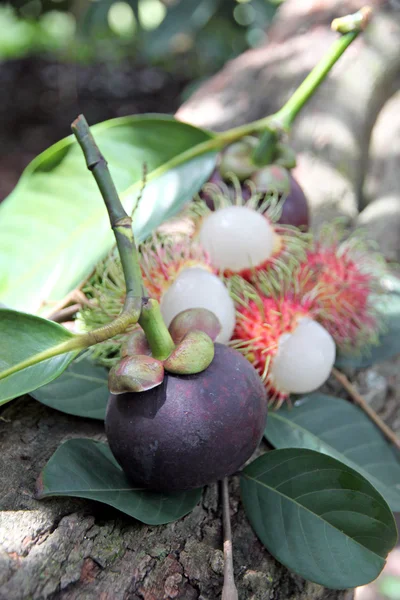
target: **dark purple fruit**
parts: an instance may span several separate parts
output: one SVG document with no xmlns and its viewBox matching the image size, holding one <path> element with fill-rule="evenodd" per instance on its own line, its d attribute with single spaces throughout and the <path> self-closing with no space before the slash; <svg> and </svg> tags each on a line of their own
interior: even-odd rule
<svg viewBox="0 0 400 600">
<path fill-rule="evenodd" d="M 215 203 L 211 193 L 203 189 L 199 192 L 199 197 L 206 203 L 207 207 L 211 210 L 215 210 Z M 207 183 L 210 183 L 219 186 L 223 181 L 219 170 L 215 169 L 211 175 Z"/>
<path fill-rule="evenodd" d="M 309 209 L 306 197 L 302 189 L 294 177 L 290 174 L 290 191 L 283 204 L 281 216 L 278 223 L 286 224 L 298 227 L 304 230 L 308 230 L 309 226 Z"/>
<path fill-rule="evenodd" d="M 250 457 L 259 444 L 265 428 L 267 409 L 266 390 L 259 376 L 249 362 L 235 350 L 220 344 L 215 344 L 215 357 L 209 367 L 199 374 L 186 376 L 166 374 L 163 383 L 156 388 L 145 392 L 109 396 L 105 425 L 109 444 L 114 455 L 126 474 L 134 484 L 151 490 L 166 491 L 181 490 L 200 487 L 236 472 Z"/>
</svg>

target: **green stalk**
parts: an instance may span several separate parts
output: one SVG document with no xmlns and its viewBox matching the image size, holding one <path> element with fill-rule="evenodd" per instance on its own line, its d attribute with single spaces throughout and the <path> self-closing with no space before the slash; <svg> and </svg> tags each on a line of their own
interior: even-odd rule
<svg viewBox="0 0 400 600">
<path fill-rule="evenodd" d="M 174 349 L 175 345 L 167 329 L 160 311 L 159 304 L 155 299 L 149 299 L 143 305 L 139 323 L 144 331 L 151 350 L 153 357 L 159 360 L 164 360 L 169 357 L 169 356 Z"/>
<path fill-rule="evenodd" d="M 140 315 L 143 292 L 142 280 L 138 254 L 133 234 L 131 217 L 125 211 L 121 203 L 105 159 L 101 153 L 91 133 L 87 122 L 82 114 L 72 123 L 72 130 L 85 156 L 87 167 L 92 173 L 97 183 L 109 215 L 110 223 L 114 233 L 125 279 L 126 287 L 126 300 L 123 312 L 131 311 L 136 323 Z"/>
<path fill-rule="evenodd" d="M 100 190 L 109 215 L 111 226 L 114 232 L 121 261 L 126 287 L 126 298 L 123 310 L 119 318 L 126 318 L 129 325 L 138 322 L 144 330 L 154 357 L 163 360 L 167 358 L 175 346 L 161 315 L 158 304 L 155 300 L 143 301 L 143 284 L 137 248 L 135 242 L 132 226 L 132 218 L 127 214 L 122 205 L 107 165 L 106 161 L 100 152 L 88 126 L 86 119 L 81 114 L 72 125 L 72 129 L 80 145 L 85 156 L 88 169 L 92 172 Z M 117 317 L 112 323 L 88 333 L 93 339 L 92 345 L 121 333 Z"/>
<path fill-rule="evenodd" d="M 283 130 L 288 130 L 291 126 L 297 115 L 315 91 L 324 80 L 333 66 L 342 55 L 351 43 L 355 40 L 359 33 L 359 30 L 342 35 L 339 39 L 335 41 L 326 55 L 311 72 L 287 102 L 275 115 L 276 120 L 281 126 Z"/>
<path fill-rule="evenodd" d="M 122 313 L 111 323 L 99 328 L 84 334 L 75 335 L 69 340 L 38 353 L 0 372 L 0 380 L 4 379 L 9 376 L 17 372 L 59 355 L 74 351 L 81 351 L 93 345 L 104 341 L 118 334 L 125 332 L 128 327 L 137 321 L 136 316 L 136 308 L 135 303 L 130 300 L 127 311 Z"/>
</svg>

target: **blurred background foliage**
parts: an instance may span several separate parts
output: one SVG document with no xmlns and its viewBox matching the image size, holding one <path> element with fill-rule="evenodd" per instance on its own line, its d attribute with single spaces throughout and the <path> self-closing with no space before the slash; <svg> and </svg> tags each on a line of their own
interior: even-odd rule
<svg viewBox="0 0 400 600">
<path fill-rule="evenodd" d="M 153 112 L 173 113 L 204 79 L 215 73 L 228 61 L 247 49 L 266 42 L 268 28 L 282 0 L 17 0 L 6 2 L 0 0 L 0 158 L 0 201 L 13 189 L 23 169 L 33 157 L 55 142 L 70 134 L 70 124 L 79 113 L 84 113 L 91 124 L 124 115 Z"/>
<path fill-rule="evenodd" d="M 206 77 L 221 68 L 224 63 L 250 47 L 257 46 L 265 41 L 267 28 L 273 17 L 280 0 L 17 0 L 0 6 L 0 60 L 18 58 L 34 54 L 52 54 L 63 60 L 87 63 L 93 61 L 116 61 L 128 58 L 136 62 L 160 66 L 170 72 L 182 73 L 191 79 Z"/>
</svg>

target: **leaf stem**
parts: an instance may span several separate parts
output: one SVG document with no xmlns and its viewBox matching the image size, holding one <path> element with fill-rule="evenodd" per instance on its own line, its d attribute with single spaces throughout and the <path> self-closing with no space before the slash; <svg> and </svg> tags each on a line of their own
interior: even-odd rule
<svg viewBox="0 0 400 600">
<path fill-rule="evenodd" d="M 71 352 L 83 350 L 93 345 L 104 341 L 118 334 L 125 332 L 128 327 L 137 322 L 135 310 L 135 301 L 131 299 L 128 302 L 128 308 L 126 312 L 122 312 L 114 321 L 104 326 L 86 333 L 85 334 L 75 335 L 65 342 L 38 353 L 0 372 L 0 380 L 4 379 L 9 376 L 17 372 L 59 355 Z"/>
<path fill-rule="evenodd" d="M 233 557 L 232 535 L 231 528 L 230 511 L 229 498 L 228 479 L 224 478 L 220 483 L 221 490 L 222 504 L 223 522 L 224 542 L 223 546 L 224 550 L 224 583 L 222 593 L 222 600 L 238 600 L 238 592 L 236 587 L 234 578 Z"/>
<path fill-rule="evenodd" d="M 346 376 L 340 371 L 333 367 L 332 373 L 337 380 L 341 383 L 352 399 L 369 417 L 395 447 L 400 450 L 400 440 L 396 435 L 368 404 L 361 394 L 356 389 Z"/>
</svg>

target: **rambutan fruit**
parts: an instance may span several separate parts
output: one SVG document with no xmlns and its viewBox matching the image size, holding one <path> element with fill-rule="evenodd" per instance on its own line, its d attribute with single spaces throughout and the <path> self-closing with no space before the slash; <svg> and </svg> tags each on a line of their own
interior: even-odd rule
<svg viewBox="0 0 400 600">
<path fill-rule="evenodd" d="M 204 186 L 203 191 L 212 202 L 214 209 L 210 210 L 205 202 L 200 200 L 194 203 L 192 211 L 193 218 L 198 221 L 197 229 L 200 242 L 210 258 L 211 263 L 225 278 L 237 274 L 249 281 L 253 280 L 255 272 L 265 270 L 291 272 L 301 260 L 304 260 L 309 237 L 297 228 L 277 223 L 281 213 L 281 202 L 274 196 L 264 197 L 254 191 L 254 185 L 249 181 L 247 186 L 242 187 L 239 181 L 233 179 L 231 188 L 224 183 L 215 184 L 209 183 Z"/>
<path fill-rule="evenodd" d="M 216 341 L 224 343 L 228 342 L 232 334 L 235 323 L 235 311 L 234 304 L 225 285 L 214 272 L 207 255 L 198 243 L 187 236 L 182 235 L 175 238 L 154 236 L 139 247 L 140 262 L 145 289 L 144 294 L 159 301 L 162 314 L 168 327 L 176 315 L 189 308 L 205 308 L 214 313 L 220 321 L 222 327 Z M 97 266 L 96 271 L 84 289 L 90 304 L 82 309 L 80 318 L 84 330 L 90 330 L 109 323 L 120 314 L 125 300 L 125 283 L 120 262 L 115 253 L 111 253 L 108 258 Z M 112 366 L 117 363 L 120 357 L 120 348 L 127 335 L 136 328 L 132 327 L 126 333 L 95 346 L 89 351 L 98 364 Z"/>
<path fill-rule="evenodd" d="M 221 331 L 216 340 L 222 343 L 226 343 L 231 339 L 235 324 L 235 307 L 227 288 L 218 276 L 201 268 L 192 267 L 184 269 L 160 299 L 160 310 L 168 327 L 176 315 L 190 308 L 205 308 L 215 314 L 221 325 Z"/>
<path fill-rule="evenodd" d="M 215 314 L 219 320 L 222 328 L 216 340 L 224 343 L 228 342 L 232 334 L 235 322 L 235 308 L 228 291 L 221 280 L 215 274 L 215 270 L 211 265 L 207 254 L 199 243 L 186 236 L 177 240 L 169 239 L 160 240 L 155 238 L 146 244 L 141 246 L 141 265 L 144 283 L 149 295 L 160 302 L 160 309 L 167 326 L 171 323 L 175 316 L 181 312 L 190 308 L 206 308 Z"/>
<path fill-rule="evenodd" d="M 181 235 L 175 238 L 155 235 L 140 246 L 140 264 L 142 273 L 143 281 L 147 294 L 160 302 L 163 295 L 167 290 L 184 270 L 190 268 L 199 268 L 211 273 L 215 273 L 216 269 L 211 265 L 210 258 L 200 244 L 189 237 Z"/>
<path fill-rule="evenodd" d="M 324 226 L 319 235 L 314 241 L 312 248 L 308 250 L 306 259 L 299 267 L 296 278 L 301 282 L 302 293 L 308 296 L 312 301 L 312 308 L 316 318 L 332 336 L 340 349 L 346 352 L 356 352 L 365 346 L 377 343 L 382 324 L 374 305 L 374 299 L 381 290 L 381 279 L 386 270 L 384 259 L 356 232 L 346 238 L 344 227 L 337 223 Z"/>
<path fill-rule="evenodd" d="M 237 277 L 231 280 L 231 293 L 236 302 L 236 324 L 232 339 L 231 345 L 242 353 L 253 365 L 263 380 L 267 389 L 270 403 L 276 403 L 278 408 L 292 393 L 299 394 L 312 392 L 321 386 L 328 378 L 334 363 L 336 351 L 334 340 L 328 331 L 315 320 L 311 300 L 295 293 L 294 288 L 283 285 L 265 289 L 265 293 L 248 284 L 245 280 Z"/>
</svg>

